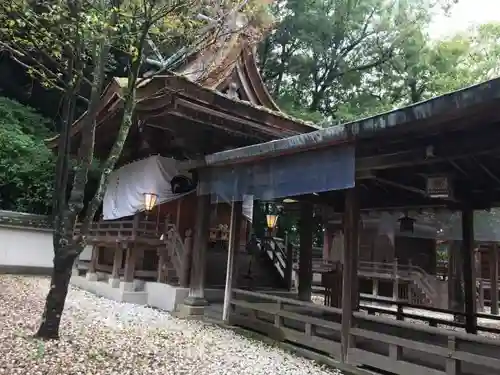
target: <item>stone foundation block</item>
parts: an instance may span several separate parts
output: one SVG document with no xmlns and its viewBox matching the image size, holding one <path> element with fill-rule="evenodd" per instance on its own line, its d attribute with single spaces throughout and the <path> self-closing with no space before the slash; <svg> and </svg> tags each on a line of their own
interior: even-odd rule
<svg viewBox="0 0 500 375">
<path fill-rule="evenodd" d="M 86 275 L 86 279 L 89 281 L 98 281 L 98 275 L 95 273 L 87 272 Z"/>
<path fill-rule="evenodd" d="M 131 292 L 135 291 L 135 286 L 133 282 L 121 282 L 120 285 L 120 289 L 123 291 Z"/>
<path fill-rule="evenodd" d="M 112 287 L 115 288 L 119 288 L 121 284 L 121 282 L 119 278 L 111 278 L 111 276 L 108 280 L 108 284 Z"/>
<path fill-rule="evenodd" d="M 195 306 L 184 304 L 182 304 L 178 306 L 178 310 L 175 312 L 175 316 L 179 318 L 185 319 L 190 318 L 202 318 L 204 315 L 205 306 L 203 305 L 199 306 Z"/>
</svg>

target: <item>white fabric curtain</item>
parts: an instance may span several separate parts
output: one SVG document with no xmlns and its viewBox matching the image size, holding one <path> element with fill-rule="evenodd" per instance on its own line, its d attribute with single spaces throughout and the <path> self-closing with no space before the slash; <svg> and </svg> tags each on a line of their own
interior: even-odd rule
<svg viewBox="0 0 500 375">
<path fill-rule="evenodd" d="M 243 199 L 242 206 L 243 215 L 251 224 L 253 220 L 253 210 L 254 204 L 253 195 L 243 195 Z"/>
<path fill-rule="evenodd" d="M 158 156 L 154 156 L 131 163 L 120 168 L 112 172 L 105 194 L 103 201 L 103 220 L 112 220 L 133 215 L 136 213 L 144 210 L 144 193 L 155 193 L 158 197 L 156 205 L 174 200 L 191 193 L 177 194 L 172 193 L 170 183 L 173 177 L 179 174 L 177 167 L 177 162 L 175 159 Z"/>
<path fill-rule="evenodd" d="M 377 231 L 377 235 L 386 235 L 390 241 L 394 247 L 395 241 L 395 228 L 398 222 L 396 218 L 392 215 L 387 212 L 383 212 L 379 219 Z"/>
</svg>

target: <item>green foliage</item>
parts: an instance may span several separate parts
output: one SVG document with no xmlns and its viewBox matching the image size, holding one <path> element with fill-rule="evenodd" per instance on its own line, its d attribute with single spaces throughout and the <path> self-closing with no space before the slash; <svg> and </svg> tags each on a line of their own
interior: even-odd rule
<svg viewBox="0 0 500 375">
<path fill-rule="evenodd" d="M 264 78 L 278 102 L 285 111 L 297 117 L 329 125 L 351 121 L 390 110 L 462 88 L 500 75 L 498 60 L 500 56 L 500 24 L 486 24 L 443 40 L 433 40 L 427 32 L 432 13 L 439 10 L 450 11 L 456 0 L 397 0 L 392 1 L 376 0 L 362 0 L 355 2 L 347 0 L 310 0 L 304 1 L 275 1 L 271 9 L 279 25 L 260 46 L 260 63 Z"/>
<path fill-rule="evenodd" d="M 303 108 L 303 117 L 309 117 L 306 111 L 312 113 L 315 118 L 319 113 L 325 117 L 335 119 L 339 104 L 346 103 L 347 99 L 356 95 L 355 89 L 366 81 L 366 76 L 392 58 L 397 48 L 406 41 L 416 22 L 420 23 L 428 16 L 425 7 L 429 5 L 429 1 L 400 1 L 368 0 L 353 2 L 349 0 L 310 0 L 308 1 L 277 1 L 273 9 L 279 25 L 263 44 L 261 50 L 264 77 L 276 96 L 289 103 L 288 108 Z"/>
<path fill-rule="evenodd" d="M 52 155 L 42 140 L 50 134 L 48 130 L 49 126 L 48 122 L 31 109 L 4 97 L 0 97 L 0 205 L 1 209 L 44 214 L 49 212 L 49 208 L 51 203 L 53 176 L 54 160 Z"/>
</svg>

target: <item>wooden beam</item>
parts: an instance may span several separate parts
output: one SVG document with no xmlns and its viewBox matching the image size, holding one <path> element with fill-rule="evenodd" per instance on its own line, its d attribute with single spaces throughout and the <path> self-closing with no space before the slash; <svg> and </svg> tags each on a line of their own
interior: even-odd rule
<svg viewBox="0 0 500 375">
<path fill-rule="evenodd" d="M 445 198 L 435 198 L 429 197 L 428 193 L 425 190 L 417 188 L 413 186 L 407 185 L 394 181 L 381 177 L 377 176 L 374 179 L 374 181 L 390 186 L 410 192 L 424 197 L 431 200 L 443 201 L 449 201 L 456 202 L 456 200 L 451 197 Z"/>
<path fill-rule="evenodd" d="M 435 156 L 426 156 L 426 146 L 423 142 L 420 147 L 403 150 L 405 145 L 400 146 L 402 150 L 388 153 L 370 156 L 358 157 L 356 171 L 376 170 L 405 167 L 417 165 L 432 164 L 440 162 L 447 162 L 476 155 L 481 155 L 499 151 L 498 142 L 495 141 L 500 134 L 500 132 L 496 131 L 493 133 L 489 133 L 485 136 L 483 133 L 479 134 L 463 135 L 460 137 L 451 137 L 434 140 L 428 140 L 427 145 L 435 144 Z"/>
<path fill-rule="evenodd" d="M 493 180 L 498 184 L 496 185 L 500 185 L 500 178 L 497 176 L 488 168 L 474 157 L 472 159 L 476 162 L 479 167 Z"/>
<path fill-rule="evenodd" d="M 214 128 L 230 134 L 234 136 L 240 137 L 248 139 L 254 139 L 260 142 L 264 142 L 273 139 L 272 137 L 268 137 L 256 136 L 252 134 L 244 132 L 240 130 L 232 129 L 228 127 L 217 124 L 205 119 L 196 118 L 179 111 L 173 110 L 168 114 L 170 114 L 186 120 L 196 123 L 201 124 L 205 126 Z M 148 126 L 156 128 L 165 130 L 169 129 L 167 124 L 163 125 L 158 124 L 148 124 Z"/>
<path fill-rule="evenodd" d="M 243 118 L 250 120 L 255 120 L 269 127 L 281 132 L 289 132 L 293 135 L 315 130 L 315 128 L 304 124 L 304 122 L 284 117 L 278 113 L 267 110 L 263 110 L 250 104 L 232 100 L 225 96 L 203 88 L 191 82 L 187 82 L 178 77 L 171 76 L 165 78 L 166 86 L 180 98 L 201 105 L 209 106 L 214 109 L 228 113 L 234 113 Z"/>
<path fill-rule="evenodd" d="M 382 177 L 375 177 L 374 180 L 383 184 L 408 191 L 412 193 L 427 197 L 427 193 L 425 190 L 416 188 L 415 187 L 402 184 Z"/>
<path fill-rule="evenodd" d="M 244 118 L 235 116 L 231 114 L 225 113 L 200 105 L 191 102 L 183 99 L 177 98 L 175 104 L 175 112 L 184 114 L 189 117 L 197 118 L 203 114 L 210 117 L 210 119 L 215 120 L 220 126 L 226 121 L 234 125 L 229 128 L 241 130 L 252 130 L 272 137 L 273 138 L 280 138 L 286 136 L 291 136 L 295 134 L 292 132 L 288 132 L 283 129 L 277 129 L 274 127 Z"/>
</svg>

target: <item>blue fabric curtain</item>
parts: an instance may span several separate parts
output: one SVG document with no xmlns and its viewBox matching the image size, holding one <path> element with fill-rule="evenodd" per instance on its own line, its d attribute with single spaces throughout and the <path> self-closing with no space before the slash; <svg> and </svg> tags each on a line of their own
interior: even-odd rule
<svg viewBox="0 0 500 375">
<path fill-rule="evenodd" d="M 353 146 L 344 146 L 342 147 L 331 147 L 299 153 L 269 158 L 252 162 L 209 168 L 200 171 L 200 176 L 198 194 L 203 195 L 209 194 L 217 196 L 224 200 L 242 200 L 243 195 L 253 195 L 254 199 L 267 200 L 305 194 L 350 188 L 355 185 L 355 151 Z"/>
</svg>

